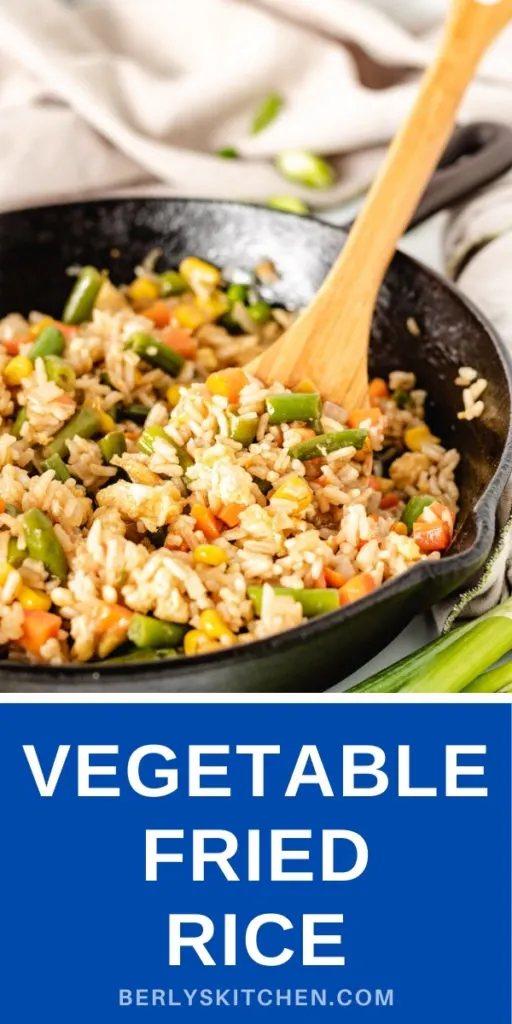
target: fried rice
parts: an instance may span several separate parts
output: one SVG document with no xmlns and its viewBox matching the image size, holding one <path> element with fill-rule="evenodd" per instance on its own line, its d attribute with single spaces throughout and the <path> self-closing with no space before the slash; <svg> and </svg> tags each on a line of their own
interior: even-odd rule
<svg viewBox="0 0 512 1024">
<path fill-rule="evenodd" d="M 11 314 L 0 321 L 0 636 L 4 658 L 55 665 L 106 659 L 200 654 L 266 637 L 301 624 L 306 618 L 356 601 L 422 560 L 440 558 L 451 542 L 459 497 L 455 476 L 460 453 L 444 447 L 425 422 L 426 395 L 412 373 L 394 370 L 388 380 L 371 381 L 369 408 L 349 411 L 319 399 L 311 381 L 302 381 L 293 394 L 277 382 L 269 388 L 240 368 L 286 329 L 295 314 L 264 302 L 259 285 L 273 268 L 268 262 L 254 275 L 224 280 L 217 268 L 191 257 L 177 271 L 154 273 L 154 258 L 138 270 L 132 285 L 118 290 L 102 275 L 88 311 L 76 299 L 89 269 L 81 272 L 61 324 L 41 313 Z M 466 415 L 474 415 L 484 387 L 468 367 L 461 369 Z"/>
</svg>

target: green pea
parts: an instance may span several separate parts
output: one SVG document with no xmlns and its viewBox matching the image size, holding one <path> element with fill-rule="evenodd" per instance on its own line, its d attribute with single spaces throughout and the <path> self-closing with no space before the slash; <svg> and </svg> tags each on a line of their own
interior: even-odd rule
<svg viewBox="0 0 512 1024">
<path fill-rule="evenodd" d="M 159 275 L 158 282 L 161 297 L 165 298 L 182 294 L 183 292 L 187 291 L 188 287 L 186 280 L 179 272 L 172 270 L 168 270 Z"/>
</svg>

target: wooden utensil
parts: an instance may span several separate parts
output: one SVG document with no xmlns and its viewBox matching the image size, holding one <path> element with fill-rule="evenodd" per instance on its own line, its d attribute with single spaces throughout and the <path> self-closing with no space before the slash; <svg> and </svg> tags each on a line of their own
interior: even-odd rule
<svg viewBox="0 0 512 1024">
<path fill-rule="evenodd" d="M 379 289 L 396 247 L 424 191 L 450 136 L 461 100 L 486 49 L 512 17 L 512 0 L 453 0 L 437 56 L 422 80 L 418 97 L 409 116 L 395 138 L 342 251 L 313 301 L 282 338 L 249 365 L 249 370 L 269 384 L 277 381 L 292 387 L 305 378 L 311 379 L 323 396 L 351 410 L 367 406 L 368 351 L 373 313 Z"/>
</svg>

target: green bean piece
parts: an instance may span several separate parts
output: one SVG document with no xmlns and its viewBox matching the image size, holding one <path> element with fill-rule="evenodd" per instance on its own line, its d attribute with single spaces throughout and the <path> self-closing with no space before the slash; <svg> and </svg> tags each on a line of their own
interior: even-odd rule
<svg viewBox="0 0 512 1024">
<path fill-rule="evenodd" d="M 321 434 L 314 438 L 308 439 L 297 444 L 288 449 L 288 454 L 294 459 L 298 459 L 302 461 L 307 461 L 314 458 L 318 458 L 347 447 L 354 447 L 359 450 L 362 448 L 368 436 L 368 431 L 360 429 L 349 429 L 331 433 Z"/>
<path fill-rule="evenodd" d="M 409 392 L 408 392 L 403 389 L 398 389 L 393 393 L 392 397 L 397 406 L 401 410 L 405 409 L 412 404 L 412 400 Z"/>
<path fill-rule="evenodd" d="M 257 433 L 259 421 L 257 414 L 242 416 L 237 416 L 230 413 L 229 418 L 230 429 L 229 435 L 232 439 L 241 444 L 247 446 L 255 440 Z"/>
<path fill-rule="evenodd" d="M 68 564 L 66 556 L 52 524 L 46 515 L 37 508 L 33 508 L 24 514 L 24 535 L 30 557 L 43 563 L 48 572 L 62 581 L 66 579 L 68 574 Z"/>
<path fill-rule="evenodd" d="M 239 159 L 239 152 L 236 148 L 229 146 L 220 148 L 217 152 L 217 156 L 223 159 Z"/>
<path fill-rule="evenodd" d="M 289 151 L 279 155 L 276 159 L 276 168 L 285 178 L 311 188 L 318 189 L 329 189 L 335 184 L 336 176 L 333 167 L 322 158 L 309 152 L 295 151 Z"/>
<path fill-rule="evenodd" d="M 254 116 L 251 126 L 250 134 L 254 135 L 259 133 L 269 126 L 277 117 L 283 108 L 284 100 L 281 95 L 274 93 L 266 97 L 261 103 Z"/>
<path fill-rule="evenodd" d="M 266 408 L 269 415 L 269 422 L 273 425 L 298 421 L 313 422 L 319 420 L 322 408 L 321 399 L 318 393 L 299 393 L 295 394 L 282 394 L 270 396 L 266 400 Z"/>
<path fill-rule="evenodd" d="M 77 411 L 55 436 L 52 442 L 43 451 L 44 458 L 47 459 L 56 453 L 62 457 L 66 456 L 68 452 L 67 445 L 67 441 L 72 439 L 76 436 L 84 438 L 91 438 L 96 434 L 101 432 L 101 419 L 99 413 L 95 410 L 87 406 L 84 406 Z"/>
<path fill-rule="evenodd" d="M 53 470 L 55 475 L 55 479 L 63 483 L 64 483 L 69 479 L 71 475 L 60 455 L 56 453 L 42 462 L 42 471 Z"/>
<path fill-rule="evenodd" d="M 182 369 L 185 362 L 184 358 L 170 347 L 163 344 L 150 335 L 142 332 L 136 332 L 130 338 L 128 344 L 139 357 L 150 364 L 161 369 L 168 374 L 174 377 L 178 376 Z"/>
<path fill-rule="evenodd" d="M 90 319 L 96 300 L 105 278 L 95 267 L 85 266 L 80 272 L 67 301 L 63 314 L 62 319 L 65 324 L 76 325 Z"/>
<path fill-rule="evenodd" d="M 291 596 L 301 604 L 304 614 L 308 618 L 334 611 L 339 608 L 339 595 L 338 590 L 333 588 L 315 589 L 297 589 L 273 587 L 274 593 L 280 596 Z M 263 588 L 259 586 L 249 586 L 247 592 L 254 606 L 257 616 L 261 615 Z"/>
<path fill-rule="evenodd" d="M 120 404 L 115 406 L 110 412 L 112 416 L 117 422 L 125 420 L 131 421 L 140 425 L 144 424 L 150 409 L 150 408 L 141 403 L 133 403 L 127 406 Z"/>
<path fill-rule="evenodd" d="M 177 653 L 175 649 L 162 649 L 150 648 L 142 649 L 138 648 L 123 655 L 106 659 L 101 662 L 102 666 L 118 665 L 133 663 L 140 663 L 146 661 L 162 660 L 176 657 Z"/>
<path fill-rule="evenodd" d="M 48 325 L 41 333 L 28 352 L 28 356 L 33 363 L 38 358 L 43 358 L 49 356 L 60 356 L 63 352 L 65 348 L 65 338 L 61 331 L 56 327 L 52 325 Z"/>
<path fill-rule="evenodd" d="M 159 275 L 158 282 L 161 297 L 166 298 L 173 296 L 179 295 L 188 290 L 188 285 L 185 279 L 179 272 L 172 270 L 168 270 Z"/>
<path fill-rule="evenodd" d="M 19 568 L 22 564 L 25 558 L 27 558 L 29 553 L 26 548 L 23 549 L 19 547 L 17 539 L 14 537 L 10 537 L 8 542 L 7 551 L 7 562 L 14 568 Z"/>
<path fill-rule="evenodd" d="M 301 215 L 307 215 L 310 213 L 310 209 L 304 201 L 298 197 L 294 196 L 275 196 L 268 200 L 267 205 L 271 208 L 290 213 Z"/>
<path fill-rule="evenodd" d="M 131 620 L 128 632 L 128 639 L 139 648 L 172 648 L 180 645 L 187 630 L 187 626 L 164 621 L 140 614 L 135 614 Z"/>
<path fill-rule="evenodd" d="M 272 309 L 269 304 L 261 300 L 248 306 L 247 311 L 253 321 L 257 324 L 262 326 L 269 322 L 272 317 Z"/>
<path fill-rule="evenodd" d="M 426 507 L 434 503 L 436 499 L 430 495 L 423 495 L 410 498 L 402 513 L 401 521 L 406 525 L 409 533 L 412 532 L 414 524 Z"/>
<path fill-rule="evenodd" d="M 108 464 L 110 464 L 114 456 L 121 456 L 127 449 L 125 435 L 120 431 L 112 431 L 99 441 L 99 445 L 104 461 Z"/>
<path fill-rule="evenodd" d="M 74 370 L 71 365 L 57 355 L 52 355 L 44 357 L 44 362 L 47 379 L 54 382 L 58 387 L 67 392 L 73 392 L 76 385 L 76 375 Z"/>
<path fill-rule="evenodd" d="M 19 408 L 12 427 L 11 430 L 12 434 L 18 439 L 21 435 L 21 431 L 23 426 L 26 421 L 27 417 L 27 406 L 23 406 Z"/>
<path fill-rule="evenodd" d="M 139 449 L 145 454 L 149 455 L 153 454 L 155 441 L 159 439 L 164 441 L 174 448 L 178 458 L 179 463 L 184 472 L 194 464 L 194 460 L 182 446 L 177 445 L 161 426 L 154 424 L 144 430 L 137 442 Z"/>
<path fill-rule="evenodd" d="M 226 297 L 231 307 L 236 303 L 244 303 L 247 301 L 248 291 L 248 285 L 233 283 L 228 286 Z"/>
<path fill-rule="evenodd" d="M 19 511 L 16 506 L 9 502 L 5 503 L 5 512 L 9 515 L 13 517 L 17 517 L 19 515 Z"/>
<path fill-rule="evenodd" d="M 233 317 L 231 311 L 229 311 L 223 315 L 218 322 L 230 335 L 239 335 L 243 333 L 243 330 L 241 326 Z"/>
</svg>

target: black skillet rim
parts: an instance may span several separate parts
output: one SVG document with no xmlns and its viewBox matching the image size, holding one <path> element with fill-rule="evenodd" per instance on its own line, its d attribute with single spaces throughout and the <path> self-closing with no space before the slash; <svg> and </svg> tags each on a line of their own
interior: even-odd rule
<svg viewBox="0 0 512 1024">
<path fill-rule="evenodd" d="M 128 681 L 149 672 L 154 677 L 171 676 L 174 664 L 185 675 L 195 676 L 199 671 L 207 673 L 210 666 L 235 670 L 247 661 L 263 661 L 270 651 L 283 653 L 310 637 L 318 637 L 335 625 L 342 625 L 357 616 L 362 607 L 377 607 L 389 597 L 434 578 L 450 575 L 453 571 L 469 569 L 489 554 L 495 532 L 495 516 L 499 499 L 507 478 L 512 471 L 512 358 L 500 336 L 488 319 L 458 288 L 439 273 L 405 253 L 401 255 L 461 301 L 490 337 L 501 361 L 508 386 L 510 402 L 509 428 L 500 461 L 492 478 L 473 510 L 476 530 L 475 540 L 467 550 L 434 562 L 423 562 L 412 567 L 405 573 L 391 580 L 355 604 L 318 617 L 280 634 L 221 652 L 156 661 L 124 664 L 122 670 Z M 7 671 L 33 677 L 34 682 L 41 676 L 41 686 L 50 673 L 55 675 L 52 687 L 66 686 L 72 678 L 76 684 L 118 677 L 120 666 L 109 666 L 96 662 L 55 667 L 11 661 L 0 661 L 0 676 Z M 122 194 L 116 197 L 9 210 L 3 216 L 19 213 L 31 214 L 47 208 L 56 210 L 74 206 L 127 202 L 135 202 L 142 197 Z M 203 198 L 170 196 L 171 201 L 231 208 L 269 209 L 260 204 Z M 313 218 L 275 210 L 271 213 L 277 218 L 291 218 L 298 221 L 309 220 L 346 236 L 345 228 Z M 143 201 L 162 201 L 162 197 L 147 195 Z"/>
</svg>

